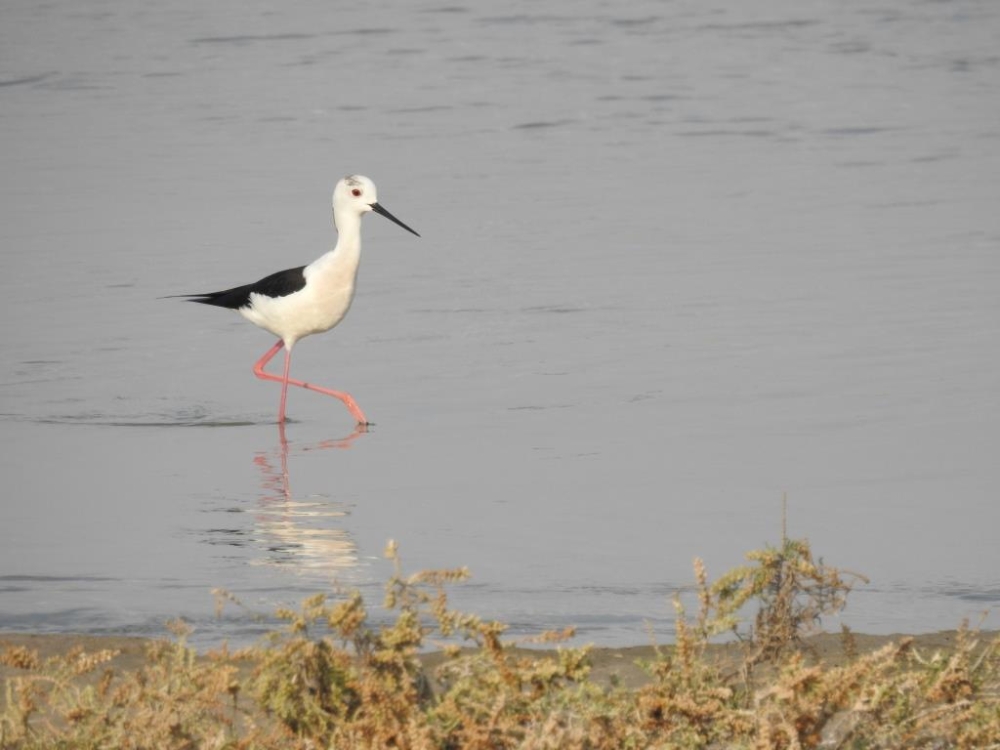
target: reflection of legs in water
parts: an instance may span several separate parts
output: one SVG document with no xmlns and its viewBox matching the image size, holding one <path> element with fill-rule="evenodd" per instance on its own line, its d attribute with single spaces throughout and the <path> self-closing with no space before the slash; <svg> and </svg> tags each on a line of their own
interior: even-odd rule
<svg viewBox="0 0 1000 750">
<path fill-rule="evenodd" d="M 261 488 L 265 491 L 254 516 L 258 542 L 266 548 L 265 563 L 286 566 L 303 571 L 307 569 L 331 570 L 354 567 L 357 563 L 356 549 L 349 532 L 340 525 L 347 512 L 343 504 L 324 496 L 308 496 L 299 500 L 294 499 L 290 487 L 289 454 L 295 455 L 312 451 L 347 448 L 367 430 L 365 425 L 358 425 L 348 437 L 326 440 L 302 446 L 287 441 L 284 423 L 278 423 L 278 449 L 258 452 L 252 460 L 261 473 Z"/>
<path fill-rule="evenodd" d="M 253 461 L 261 471 L 263 479 L 261 486 L 267 492 L 274 493 L 269 499 L 291 499 L 288 464 L 289 448 L 284 422 L 278 422 L 279 445 L 276 452 L 280 461 L 280 472 L 273 466 L 270 451 L 261 451 L 256 454 Z M 349 436 L 342 438 L 333 438 L 295 448 L 303 453 L 317 450 L 338 449 L 348 449 L 359 436 L 368 432 L 368 425 L 358 424 Z"/>
<path fill-rule="evenodd" d="M 278 458 L 281 463 L 281 472 L 277 471 L 271 462 L 270 451 L 261 451 L 254 456 L 253 461 L 264 478 L 260 485 L 266 492 L 273 492 L 274 496 L 266 499 L 289 500 L 293 496 L 288 480 L 288 439 L 285 435 L 285 422 L 278 422 Z M 350 435 L 342 438 L 331 438 L 295 449 L 305 453 L 309 451 L 326 450 L 333 448 L 350 448 L 352 443 L 368 431 L 368 425 L 358 424 Z"/>
<path fill-rule="evenodd" d="M 286 349 L 284 371 L 282 376 L 266 372 L 264 368 L 283 346 L 284 342 L 280 340 L 253 365 L 253 372 L 259 378 L 281 383 L 282 387 L 279 407 L 278 424 L 285 423 L 287 392 L 288 385 L 292 385 L 332 396 L 343 402 L 359 425 L 365 425 L 369 424 L 363 412 L 350 394 L 325 388 L 301 381 L 289 378 L 291 354 L 291 349 Z"/>
<path fill-rule="evenodd" d="M 266 491 L 273 494 L 265 497 L 266 500 L 272 500 L 291 499 L 288 468 L 288 445 L 285 430 L 285 425 L 283 421 L 279 421 L 278 426 L 279 430 L 279 443 L 278 454 L 280 461 L 280 473 L 274 468 L 269 457 L 269 452 L 258 452 L 252 461 L 260 468 L 263 479 L 261 487 Z"/>
</svg>

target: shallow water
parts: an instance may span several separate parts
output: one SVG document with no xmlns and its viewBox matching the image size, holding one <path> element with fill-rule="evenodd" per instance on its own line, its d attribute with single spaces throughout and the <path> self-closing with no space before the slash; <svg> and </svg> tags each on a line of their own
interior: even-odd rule
<svg viewBox="0 0 1000 750">
<path fill-rule="evenodd" d="M 112 0 L 86 4 L 7 2 L 0 27 L 0 293 L 6 325 L 0 375 L 0 466 L 9 491 L 0 505 L 0 630 L 160 633 L 170 616 L 190 619 L 197 644 L 250 638 L 262 626 L 235 608 L 216 620 L 210 590 L 221 586 L 259 612 L 323 589 L 359 587 L 376 600 L 390 567 L 380 556 L 387 539 L 398 540 L 406 568 L 469 566 L 474 578 L 453 593 L 459 606 L 512 623 L 515 633 L 577 624 L 581 640 L 614 645 L 671 637 L 671 594 L 691 584 L 694 555 L 716 575 L 780 533 L 782 496 L 788 496 L 790 535 L 808 537 L 825 560 L 869 575 L 841 619 L 860 632 L 924 631 L 952 627 L 1000 603 L 996 445 L 1000 445 L 1000 187 L 1000 8 L 994 2 L 756 3 L 753 10 L 724 3 L 404 3 L 346 7 L 174 2 L 143 6 Z M 296 376 L 351 391 L 377 426 L 355 435 L 346 409 L 316 393 L 291 392 L 286 451 L 274 422 L 279 391 L 248 372 L 272 340 L 234 314 L 158 297 L 226 288 L 311 260 L 333 243 L 328 192 L 349 171 L 375 178 L 381 202 L 424 236 L 419 240 L 375 216 L 364 221 L 365 257 L 353 311 L 339 328 L 296 347 Z"/>
</svg>

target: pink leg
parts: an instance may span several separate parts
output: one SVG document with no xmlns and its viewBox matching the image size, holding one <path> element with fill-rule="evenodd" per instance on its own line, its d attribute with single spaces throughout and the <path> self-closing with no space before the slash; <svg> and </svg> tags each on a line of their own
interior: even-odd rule
<svg viewBox="0 0 1000 750">
<path fill-rule="evenodd" d="M 284 375 L 280 376 L 267 372 L 263 369 L 284 345 L 280 339 L 276 344 L 263 355 L 253 366 L 253 372 L 259 378 L 282 383 L 282 392 L 279 410 L 278 424 L 285 422 L 285 413 L 287 389 L 288 384 L 332 396 L 342 401 L 360 426 L 369 424 L 363 412 L 351 396 L 347 392 L 336 391 L 293 379 L 289 378 L 290 364 L 290 352 L 286 352 Z"/>
<path fill-rule="evenodd" d="M 286 355 L 282 383 L 282 387 L 280 400 L 278 421 L 279 425 L 283 425 L 285 421 L 286 415 L 287 388 L 289 379 L 290 367 L 291 351 L 286 348 Z"/>
</svg>

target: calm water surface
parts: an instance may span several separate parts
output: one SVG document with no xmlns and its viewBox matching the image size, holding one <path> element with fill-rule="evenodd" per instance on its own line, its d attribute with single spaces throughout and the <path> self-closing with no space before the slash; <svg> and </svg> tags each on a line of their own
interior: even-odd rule
<svg viewBox="0 0 1000 750">
<path fill-rule="evenodd" d="M 5 325 L 0 373 L 0 630 L 161 633 L 168 617 L 189 618 L 198 644 L 250 638 L 262 627 L 235 609 L 215 620 L 210 589 L 224 586 L 257 612 L 336 586 L 359 587 L 375 600 L 390 569 L 380 554 L 388 538 L 398 540 L 406 568 L 469 566 L 474 578 L 454 592 L 458 606 L 511 623 L 516 634 L 576 624 L 582 640 L 617 645 L 671 637 L 671 594 L 690 583 L 695 555 L 716 575 L 780 533 L 781 496 L 788 495 L 790 534 L 807 537 L 826 560 L 870 575 L 842 618 L 858 631 L 883 632 L 943 629 L 993 608 L 986 625 L 998 627 L 1000 596 L 1000 376 L 1000 6 L 993 2 L 757 2 L 753 8 L 719 2 L 403 3 L 364 5 L 161 2 L 13 2 L 0 11 L 0 297 Z M 291 392 L 286 447 L 274 423 L 279 390 L 249 373 L 272 339 L 234 314 L 158 297 L 226 288 L 311 260 L 335 242 L 328 197 L 337 178 L 354 171 L 376 179 L 381 202 L 424 236 L 419 240 L 375 216 L 365 220 L 365 255 L 355 307 L 340 328 L 296 347 L 295 375 L 351 391 L 377 426 L 358 435 L 341 405 L 312 393 Z"/>
</svg>

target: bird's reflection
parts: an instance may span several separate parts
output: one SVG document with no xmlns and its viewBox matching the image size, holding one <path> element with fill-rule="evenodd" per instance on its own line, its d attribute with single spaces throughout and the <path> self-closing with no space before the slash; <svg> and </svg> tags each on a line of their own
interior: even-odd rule
<svg viewBox="0 0 1000 750">
<path fill-rule="evenodd" d="M 367 429 L 359 425 L 349 436 L 299 446 L 288 442 L 284 423 L 278 423 L 278 448 L 257 453 L 252 461 L 261 472 L 263 495 L 254 513 L 256 534 L 266 553 L 259 563 L 290 568 L 296 572 L 311 573 L 337 572 L 357 565 L 357 548 L 348 531 L 339 524 L 348 513 L 346 505 L 323 495 L 313 495 L 303 498 L 296 498 L 292 493 L 289 468 L 289 456 L 313 451 L 348 448 Z"/>
</svg>

